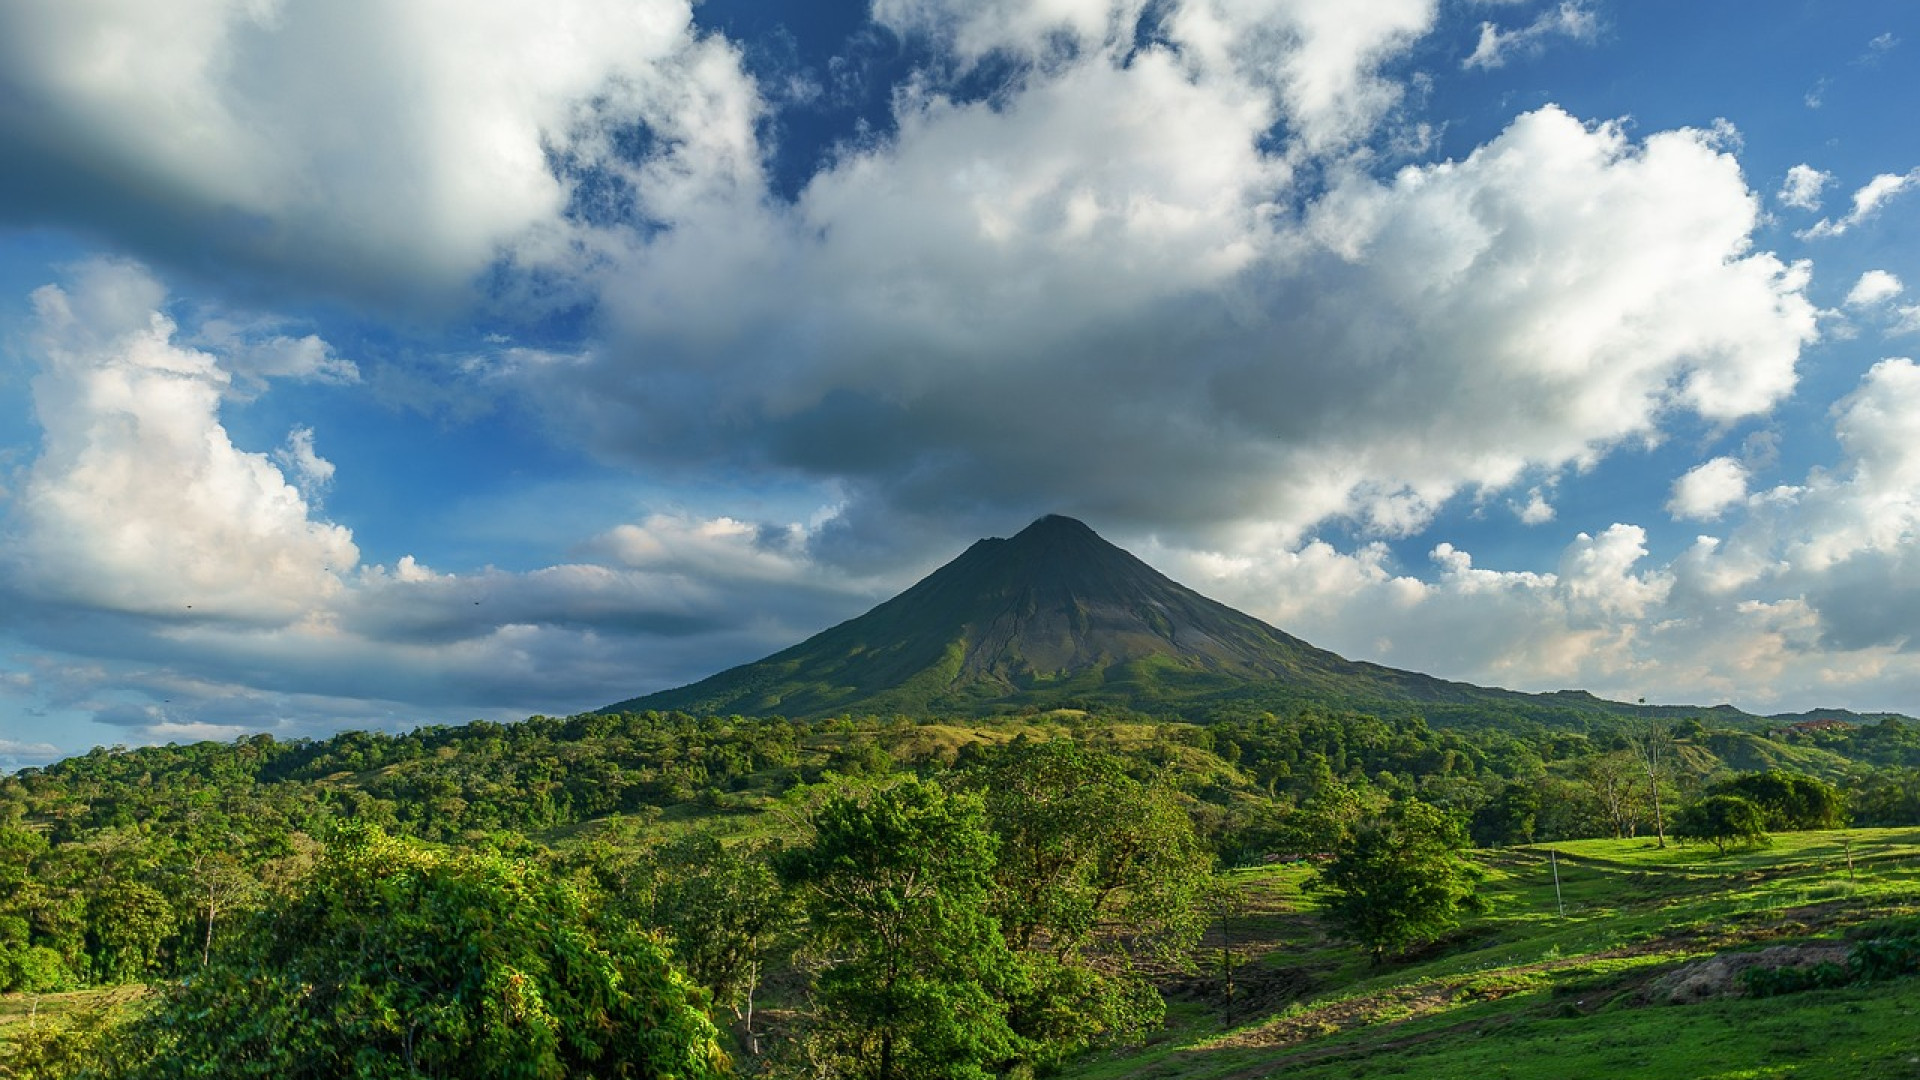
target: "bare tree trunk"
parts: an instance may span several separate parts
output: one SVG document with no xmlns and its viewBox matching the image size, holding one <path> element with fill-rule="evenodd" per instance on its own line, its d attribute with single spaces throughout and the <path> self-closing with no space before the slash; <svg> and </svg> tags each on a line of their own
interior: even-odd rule
<svg viewBox="0 0 1920 1080">
<path fill-rule="evenodd" d="M 1665 848 L 1664 821 L 1658 786 L 1661 763 L 1661 747 L 1670 734 L 1658 722 L 1647 721 L 1643 730 L 1636 732 L 1632 740 L 1647 776 L 1657 838 L 1657 847 Z M 1640 703 L 1644 708 L 1645 700 L 1641 699 Z"/>
<path fill-rule="evenodd" d="M 207 966 L 210 960 L 211 941 L 213 936 L 216 911 L 216 900 L 217 894 L 215 882 L 210 879 L 208 886 L 209 890 L 208 913 L 206 923 L 206 931 L 203 946 L 203 968 Z"/>
</svg>

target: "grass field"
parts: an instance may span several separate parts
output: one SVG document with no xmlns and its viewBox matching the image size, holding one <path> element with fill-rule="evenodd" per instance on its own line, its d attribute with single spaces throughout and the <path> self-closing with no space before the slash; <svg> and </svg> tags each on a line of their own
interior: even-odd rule
<svg viewBox="0 0 1920 1080">
<path fill-rule="evenodd" d="M 1848 938 L 1886 931 L 1920 932 L 1920 829 L 1785 834 L 1765 848 L 1719 856 L 1709 846 L 1658 846 L 1647 840 L 1583 841 L 1481 854 L 1488 910 L 1420 956 L 1374 969 L 1355 948 L 1325 938 L 1300 887 L 1310 872 L 1300 867 L 1239 874 L 1239 910 L 1211 938 L 1213 968 L 1170 1012 L 1169 1031 L 1144 1050 L 1085 1062 L 1067 1074 L 1072 1080 L 1417 1077 L 1423 1080 L 1698 1078 L 1721 1080 L 1920 1078 L 1920 977 L 1758 999 L 1726 995 L 1672 1004 L 1670 986 L 1685 974 L 1711 989 L 1714 956 L 1799 943 L 1811 954 L 1843 957 Z M 1223 957 L 1230 943 L 1235 969 L 1233 1001 L 1226 996 Z"/>
</svg>

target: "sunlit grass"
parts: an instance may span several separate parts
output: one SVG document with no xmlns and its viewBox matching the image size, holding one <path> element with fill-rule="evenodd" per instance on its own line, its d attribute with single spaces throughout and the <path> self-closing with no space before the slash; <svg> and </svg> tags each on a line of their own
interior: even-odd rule
<svg viewBox="0 0 1920 1080">
<path fill-rule="evenodd" d="M 1479 853 L 1487 911 L 1465 924 L 1427 958 L 1374 967 L 1353 947 L 1329 940 L 1316 924 L 1303 866 L 1241 872 L 1234 881 L 1253 901 L 1231 930 L 1253 972 L 1305 971 L 1304 992 L 1256 1017 L 1242 1014 L 1229 1026 L 1220 1008 L 1182 1007 L 1165 1039 L 1137 1051 L 1085 1061 L 1067 1074 L 1075 1080 L 1220 1080 L 1408 1076 L 1431 1080 L 1668 1078 L 1846 1080 L 1920 1075 L 1920 978 L 1756 1000 L 1728 998 L 1687 1005 L 1649 1003 L 1648 984 L 1678 965 L 1719 951 L 1810 939 L 1836 939 L 1920 915 L 1920 828 L 1844 830 L 1776 835 L 1768 846 L 1719 854 L 1709 845 L 1656 844 L 1649 838 L 1574 841 Z"/>
</svg>

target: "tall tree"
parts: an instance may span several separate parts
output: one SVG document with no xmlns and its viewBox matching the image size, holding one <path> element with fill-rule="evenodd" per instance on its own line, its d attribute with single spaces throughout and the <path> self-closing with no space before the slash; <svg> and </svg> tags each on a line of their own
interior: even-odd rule
<svg viewBox="0 0 1920 1080">
<path fill-rule="evenodd" d="M 1674 741 L 1672 728 L 1657 720 L 1646 720 L 1631 730 L 1628 736 L 1639 766 L 1645 777 L 1656 830 L 1657 846 L 1665 848 L 1666 831 L 1659 784 L 1671 767 L 1670 759 Z M 1639 703 L 1644 708 L 1644 697 Z"/>
<path fill-rule="evenodd" d="M 657 923 L 672 936 L 674 953 L 692 978 L 711 993 L 715 1004 L 729 1007 L 744 1024 L 749 1048 L 758 1053 L 753 1024 L 754 998 L 772 939 L 788 924 L 792 904 L 774 873 L 766 846 L 749 843 L 728 846 L 709 833 L 694 833 L 666 845 L 654 857 L 659 876 L 653 905 Z"/>
<path fill-rule="evenodd" d="M 1676 819 L 1674 832 L 1679 838 L 1706 840 L 1713 843 L 1718 851 L 1724 854 L 1730 845 L 1762 846 L 1768 842 L 1763 811 L 1756 803 L 1742 796 L 1729 794 L 1712 794 L 1686 807 Z"/>
<path fill-rule="evenodd" d="M 973 1080 L 989 1075 L 989 1065 L 1014 1057 L 1019 1042 L 1008 1024 L 1004 1000 L 1018 971 L 988 907 L 995 848 L 978 798 L 947 794 L 935 783 L 909 780 L 891 787 L 831 797 L 812 815 L 812 842 L 785 852 L 778 863 L 783 878 L 800 891 L 810 934 L 825 960 L 814 987 L 818 1024 L 811 1045 L 831 1062 L 835 1075 L 876 1080 Z"/>
<path fill-rule="evenodd" d="M 984 797 L 989 824 L 1000 841 L 991 906 L 1010 945 L 1020 954 L 1028 972 L 1027 991 L 1012 1002 L 1013 1025 L 1045 1059 L 1052 1060 L 1102 1037 L 1137 1034 L 1164 1018 L 1164 1003 L 1137 967 L 1141 959 L 1183 957 L 1205 926 L 1213 859 L 1198 840 L 1191 820 L 1171 790 L 1132 778 L 1120 757 L 1056 739 L 1016 742 L 988 756 L 970 777 Z"/>
<path fill-rule="evenodd" d="M 1472 907 L 1478 871 L 1459 854 L 1467 841 L 1458 820 L 1418 800 L 1393 804 L 1382 816 L 1363 822 L 1344 836 L 1311 885 L 1321 895 L 1322 915 L 1336 935 L 1366 947 L 1375 963 L 1412 945 L 1432 939 L 1455 925 L 1461 912 Z"/>
</svg>

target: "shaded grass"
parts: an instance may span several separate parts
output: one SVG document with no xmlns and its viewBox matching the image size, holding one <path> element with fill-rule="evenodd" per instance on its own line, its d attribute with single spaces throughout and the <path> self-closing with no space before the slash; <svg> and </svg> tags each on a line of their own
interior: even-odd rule
<svg viewBox="0 0 1920 1080">
<path fill-rule="evenodd" d="M 124 985 L 60 993 L 38 994 L 16 993 L 0 994 L 0 1042 L 31 1027 L 63 1024 L 82 1014 L 100 1011 L 119 1012 L 145 998 L 149 990 L 143 985 Z"/>
</svg>

